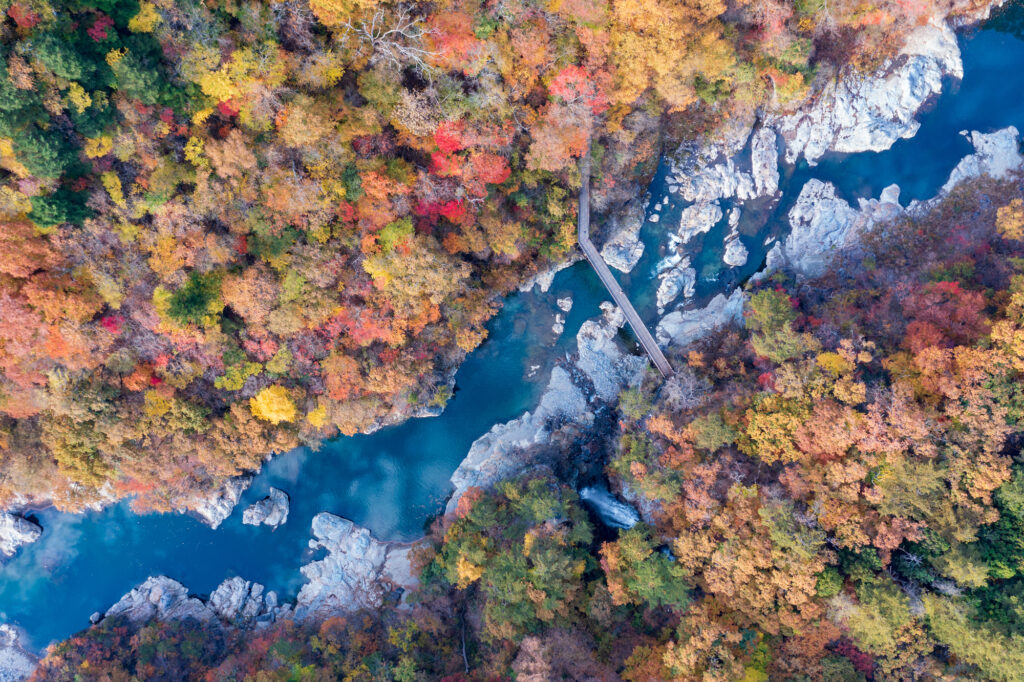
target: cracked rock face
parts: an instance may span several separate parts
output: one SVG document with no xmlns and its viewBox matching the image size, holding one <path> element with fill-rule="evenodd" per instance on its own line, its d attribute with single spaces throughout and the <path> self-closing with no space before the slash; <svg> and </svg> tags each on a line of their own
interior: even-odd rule
<svg viewBox="0 0 1024 682">
<path fill-rule="evenodd" d="M 243 523 L 249 525 L 266 525 L 275 529 L 286 522 L 289 514 L 289 496 L 278 488 L 270 487 L 268 496 L 249 506 L 243 513 Z"/>
<path fill-rule="evenodd" d="M 1020 168 L 1024 163 L 1024 159 L 1019 150 L 1019 132 L 1016 127 L 1011 126 L 985 135 L 977 131 L 963 133 L 975 148 L 975 152 L 961 159 L 942 188 L 940 194 L 945 195 L 961 182 L 984 175 L 988 175 L 997 179 L 1002 179 L 1012 170 Z"/>
<path fill-rule="evenodd" d="M 644 252 L 644 245 L 640 238 L 640 233 L 644 220 L 644 206 L 642 201 L 638 199 L 633 199 L 619 212 L 613 213 L 608 219 L 604 230 L 608 237 L 600 250 L 601 256 L 609 266 L 627 274 L 636 266 Z"/>
<path fill-rule="evenodd" d="M 554 367 L 549 382 L 536 409 L 506 423 L 494 425 L 491 429 L 472 444 L 468 453 L 451 477 L 455 490 L 446 507 L 446 513 L 453 513 L 460 497 L 470 487 L 489 487 L 498 481 L 513 475 L 524 466 L 517 454 L 519 450 L 547 441 L 550 434 L 549 421 L 564 418 L 578 419 L 587 412 L 587 402 L 582 392 L 573 382 L 568 372 L 563 367 Z"/>
<path fill-rule="evenodd" d="M 751 135 L 751 152 L 752 174 L 756 196 L 767 196 L 775 194 L 778 190 L 780 175 L 778 165 L 778 157 L 777 136 L 775 130 L 769 127 L 761 127 Z"/>
<path fill-rule="evenodd" d="M 574 366 L 569 369 L 556 365 L 537 407 L 506 423 L 496 425 L 472 444 L 468 453 L 451 477 L 454 491 L 446 506 L 446 514 L 454 512 L 462 495 L 471 487 L 487 488 L 526 469 L 532 462 L 526 450 L 549 442 L 553 428 L 568 421 L 589 426 L 593 419 L 590 404 L 591 400 L 613 401 L 624 386 L 633 385 L 640 380 L 647 365 L 646 357 L 631 355 L 623 351 L 616 337 L 625 321 L 620 309 L 606 301 L 601 306 L 605 313 L 603 317 L 584 322 L 577 335 L 578 355 Z"/>
<path fill-rule="evenodd" d="M 718 294 L 704 308 L 681 311 L 674 311 L 665 316 L 658 324 L 655 335 L 660 346 L 685 346 L 710 333 L 724 326 L 742 321 L 742 314 L 745 298 L 742 291 L 737 287 L 728 298 L 723 294 Z"/>
<path fill-rule="evenodd" d="M 315 539 L 309 542 L 311 549 L 326 549 L 327 557 L 301 567 L 301 571 L 308 581 L 301 589 L 296 601 L 295 620 L 317 619 L 343 612 L 348 612 L 364 608 L 379 608 L 392 588 L 411 588 L 415 583 L 408 557 L 409 547 L 393 547 L 374 538 L 367 529 L 356 525 L 349 520 L 323 511 L 312 520 L 312 532 Z"/>
<path fill-rule="evenodd" d="M 188 591 L 181 583 L 164 576 L 155 576 L 150 578 L 124 596 L 115 604 L 107 610 L 104 617 L 123 616 L 135 624 L 154 619 L 165 621 L 183 620 L 191 617 L 206 623 L 215 617 L 214 612 L 200 599 L 189 596 Z"/>
<path fill-rule="evenodd" d="M 42 533 L 42 528 L 36 523 L 16 514 L 4 511 L 0 513 L 0 554 L 6 557 L 12 557 L 21 547 L 32 543 L 38 540 Z"/>
<path fill-rule="evenodd" d="M 828 151 L 849 153 L 886 150 L 899 139 L 912 137 L 921 125 L 913 118 L 927 100 L 941 91 L 943 76 L 963 77 L 963 66 L 955 34 L 943 20 L 917 28 L 910 34 L 899 56 L 885 65 L 876 75 L 864 76 L 849 71 L 826 88 L 807 109 L 775 120 L 774 125 L 786 141 L 786 161 L 793 164 L 801 153 L 812 166 Z"/>
<path fill-rule="evenodd" d="M 242 494 L 249 486 L 254 478 L 251 474 L 230 479 L 223 488 L 209 496 L 195 500 L 190 509 L 214 530 L 231 515 Z"/>
<path fill-rule="evenodd" d="M 677 253 L 674 257 L 666 258 L 661 264 L 662 270 L 658 275 L 660 282 L 656 294 L 656 300 L 659 314 L 663 314 L 665 308 L 682 294 L 685 300 L 694 296 L 695 290 L 697 273 L 691 265 L 690 257 L 680 257 Z"/>
</svg>

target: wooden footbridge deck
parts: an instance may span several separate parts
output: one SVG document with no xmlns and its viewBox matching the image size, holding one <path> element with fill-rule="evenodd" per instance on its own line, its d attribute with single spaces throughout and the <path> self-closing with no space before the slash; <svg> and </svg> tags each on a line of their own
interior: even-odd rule
<svg viewBox="0 0 1024 682">
<path fill-rule="evenodd" d="M 584 254 L 608 291 L 621 310 L 640 343 L 662 375 L 668 377 L 674 373 L 671 366 L 623 290 L 615 279 L 608 266 L 590 239 L 590 153 L 583 155 L 581 167 L 582 183 L 579 197 L 578 218 L 578 242 Z"/>
</svg>

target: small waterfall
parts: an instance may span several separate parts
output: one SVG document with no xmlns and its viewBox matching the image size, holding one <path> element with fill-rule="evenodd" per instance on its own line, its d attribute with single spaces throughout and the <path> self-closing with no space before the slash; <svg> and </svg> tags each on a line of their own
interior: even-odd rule
<svg viewBox="0 0 1024 682">
<path fill-rule="evenodd" d="M 635 508 L 619 500 L 611 494 L 605 486 L 588 486 L 579 490 L 579 495 L 595 512 L 605 525 L 614 528 L 627 529 L 632 527 L 640 521 L 640 516 Z"/>
</svg>

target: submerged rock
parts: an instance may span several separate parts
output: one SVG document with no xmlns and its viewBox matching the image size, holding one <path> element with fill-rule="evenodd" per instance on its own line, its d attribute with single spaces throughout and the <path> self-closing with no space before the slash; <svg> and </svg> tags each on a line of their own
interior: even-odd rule
<svg viewBox="0 0 1024 682">
<path fill-rule="evenodd" d="M 631 528 L 640 521 L 640 515 L 634 507 L 617 499 L 603 486 L 587 486 L 579 490 L 580 498 L 593 508 L 604 525 L 614 528 L 625 529 Z"/>
<path fill-rule="evenodd" d="M 603 230 L 608 236 L 600 250 L 600 254 L 608 265 L 624 273 L 630 272 L 640 260 L 644 251 L 644 245 L 640 238 L 640 233 L 644 220 L 644 206 L 641 200 L 633 199 L 620 211 L 612 214 L 608 219 Z"/>
<path fill-rule="evenodd" d="M 704 308 L 681 311 L 674 311 L 665 316 L 658 324 L 655 334 L 660 346 L 685 346 L 723 326 L 741 321 L 745 297 L 741 289 L 737 288 L 727 297 L 723 294 L 716 295 Z"/>
<path fill-rule="evenodd" d="M 943 21 L 919 27 L 910 34 L 898 57 L 888 62 L 874 75 L 864 76 L 850 69 L 832 83 L 804 110 L 775 120 L 774 125 L 787 142 L 786 161 L 793 164 L 802 153 L 812 166 L 828 151 L 849 153 L 886 150 L 899 139 L 912 137 L 921 125 L 913 118 L 927 100 L 941 91 L 943 76 L 963 77 L 963 67 L 955 34 Z"/>
<path fill-rule="evenodd" d="M 38 658 L 28 652 L 20 646 L 18 633 L 13 627 L 7 624 L 0 624 L 0 682 L 20 682 L 31 677 L 38 664 Z"/>
<path fill-rule="evenodd" d="M 230 479 L 221 489 L 210 495 L 193 501 L 191 510 L 214 530 L 231 515 L 242 494 L 250 485 L 254 477 L 250 474 Z"/>
<path fill-rule="evenodd" d="M 393 547 L 374 538 L 367 529 L 339 516 L 324 512 L 315 516 L 312 522 L 312 532 L 315 539 L 309 542 L 311 549 L 326 549 L 327 557 L 301 567 L 301 571 L 308 581 L 301 589 L 296 601 L 295 620 L 319 619 L 340 613 L 367 608 L 379 608 L 388 594 L 396 588 L 409 589 L 415 586 L 416 580 L 413 576 L 408 556 L 409 547 Z"/>
<path fill-rule="evenodd" d="M 243 523 L 249 525 L 266 525 L 275 529 L 286 522 L 289 514 L 289 496 L 278 488 L 270 487 L 268 496 L 249 506 L 243 513 Z"/>
<path fill-rule="evenodd" d="M 13 557 L 20 547 L 33 543 L 38 540 L 42 533 L 42 529 L 38 524 L 23 517 L 3 510 L 0 514 L 0 554 L 9 557 Z"/>
</svg>

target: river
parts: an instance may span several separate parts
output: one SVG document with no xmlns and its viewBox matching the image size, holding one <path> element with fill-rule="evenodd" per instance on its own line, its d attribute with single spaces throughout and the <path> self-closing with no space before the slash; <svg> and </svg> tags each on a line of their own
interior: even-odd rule
<svg viewBox="0 0 1024 682">
<path fill-rule="evenodd" d="M 450 489 L 449 478 L 474 441 L 494 424 L 506 421 L 535 405 L 556 360 L 575 349 L 575 334 L 584 320 L 600 315 L 599 303 L 609 298 L 585 262 L 558 273 L 550 290 L 513 295 L 490 325 L 488 341 L 468 357 L 456 376 L 456 392 L 441 417 L 417 419 L 378 432 L 335 440 L 316 452 L 300 449 L 272 459 L 246 492 L 234 514 L 215 531 L 184 514 L 136 515 L 125 502 L 102 511 L 75 515 L 45 509 L 35 515 L 45 530 L 42 538 L 0 567 L 0 619 L 24 630 L 27 646 L 37 649 L 86 627 L 91 613 L 105 609 L 149 575 L 167 574 L 198 593 L 209 592 L 228 576 L 239 575 L 262 583 L 287 598 L 295 595 L 302 581 L 298 568 L 313 556 L 307 546 L 312 516 L 326 510 L 366 526 L 380 539 L 405 540 L 417 537 L 442 507 Z M 757 270 L 763 261 L 767 237 L 784 235 L 786 210 L 810 177 L 833 182 L 847 200 L 878 195 L 883 187 L 896 182 L 903 188 L 901 203 L 932 196 L 971 147 L 958 133 L 969 128 L 985 132 L 1011 125 L 1024 128 L 1024 42 L 1009 33 L 986 29 L 961 39 L 965 75 L 962 82 L 947 81 L 942 95 L 920 118 L 922 126 L 915 138 L 899 141 L 887 152 L 828 156 L 813 168 L 803 163 L 782 167 L 783 200 L 774 206 L 747 205 L 739 232 L 751 255 L 743 268 L 727 268 L 721 260 L 725 220 L 693 245 L 698 302 L 731 288 Z M 672 198 L 657 224 L 646 222 L 641 234 L 647 249 L 633 273 L 618 277 L 646 321 L 655 323 L 655 267 L 666 232 L 677 224 L 681 204 Z M 275 531 L 241 524 L 241 509 L 264 496 L 271 485 L 291 495 L 289 522 Z M 552 333 L 557 298 L 572 294 L 574 303 L 560 337 Z M 668 195 L 664 164 L 650 186 L 652 206 Z"/>
</svg>

